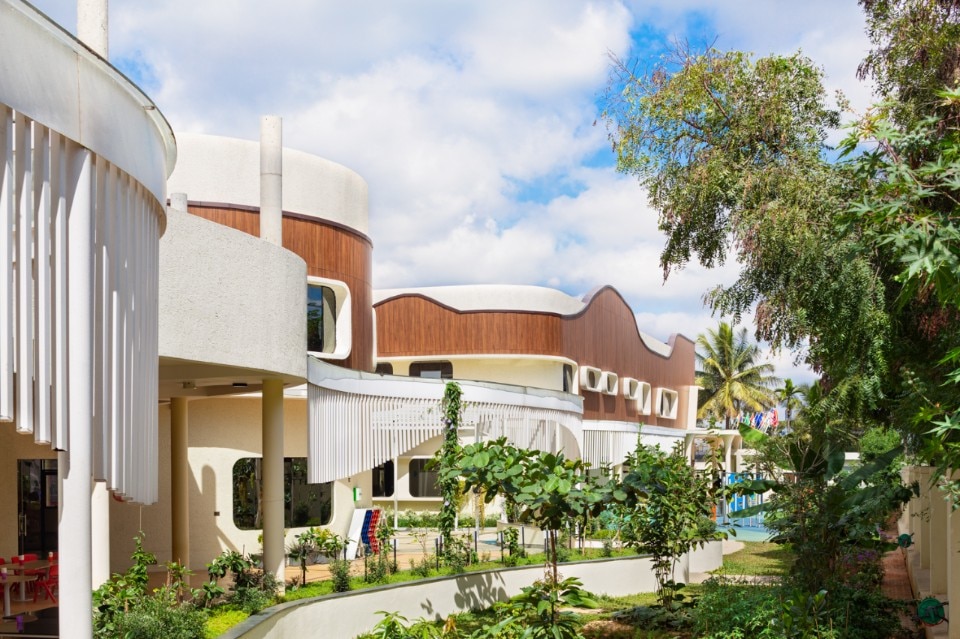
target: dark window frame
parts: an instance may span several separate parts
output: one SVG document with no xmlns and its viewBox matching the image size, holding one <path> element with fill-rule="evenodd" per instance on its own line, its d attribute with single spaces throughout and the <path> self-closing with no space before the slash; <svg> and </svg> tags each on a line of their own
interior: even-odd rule
<svg viewBox="0 0 960 639">
<path fill-rule="evenodd" d="M 336 293 L 331 287 L 321 284 L 307 282 L 307 352 L 322 354 L 329 354 L 335 352 L 336 346 Z M 311 291 L 319 291 L 319 297 L 315 299 L 311 298 Z"/>
<path fill-rule="evenodd" d="M 425 465 L 433 460 L 430 458 L 413 458 L 409 460 L 408 471 L 408 489 L 411 497 L 418 498 L 441 498 L 442 496 L 439 485 L 439 474 L 437 470 L 426 470 Z M 434 480 L 432 487 L 427 484 L 426 480 L 420 479 L 419 475 L 432 475 Z M 418 476 L 415 482 L 414 475 L 414 467 L 416 463 Z M 419 494 L 422 488 L 427 488 L 426 494 Z"/>
<path fill-rule="evenodd" d="M 284 528 L 295 528 L 325 525 L 332 521 L 334 500 L 332 481 L 319 484 L 311 484 L 306 481 L 306 457 L 285 457 L 284 462 Z M 235 461 L 231 471 L 231 514 L 234 525 L 241 530 L 262 530 L 262 522 L 257 520 L 257 512 L 262 518 L 262 506 L 258 506 L 262 491 L 262 457 L 241 457 Z M 305 501 L 294 503 L 295 494 L 306 492 L 315 493 Z M 313 507 L 313 501 L 320 501 Z"/>
<path fill-rule="evenodd" d="M 414 377 L 434 377 L 422 374 L 425 372 L 440 372 L 440 379 L 453 379 L 453 369 L 451 361 L 431 361 L 429 362 L 411 362 L 409 369 L 409 376 Z"/>
<path fill-rule="evenodd" d="M 371 472 L 372 476 L 372 487 L 371 489 L 372 497 L 376 498 L 393 497 L 396 489 L 394 478 L 395 472 L 395 466 L 393 460 L 388 460 L 381 464 L 373 468 Z"/>
</svg>

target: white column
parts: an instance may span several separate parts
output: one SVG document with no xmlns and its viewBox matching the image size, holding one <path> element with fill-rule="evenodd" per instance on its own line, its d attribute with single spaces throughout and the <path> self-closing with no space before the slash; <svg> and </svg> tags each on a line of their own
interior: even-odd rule
<svg viewBox="0 0 960 639">
<path fill-rule="evenodd" d="M 189 518 L 189 479 L 188 434 L 189 422 L 187 397 L 173 397 L 171 401 L 171 501 L 172 561 L 179 562 L 184 566 L 190 568 Z"/>
<path fill-rule="evenodd" d="M 77 38 L 89 47 L 96 53 L 105 59 L 108 59 L 108 0 L 78 0 L 77 7 Z"/>
<path fill-rule="evenodd" d="M 948 506 L 946 494 L 937 487 L 932 487 L 930 494 L 930 527 L 929 542 L 931 560 L 930 565 L 930 593 L 936 595 L 941 595 L 947 593 L 948 579 L 948 555 L 951 554 L 948 547 Z"/>
<path fill-rule="evenodd" d="M 285 572 L 284 521 L 283 511 L 284 501 L 284 478 L 283 385 L 282 380 L 266 378 L 263 382 L 262 399 L 262 455 L 263 552 L 264 569 L 274 574 L 279 584 L 283 585 Z"/>
<path fill-rule="evenodd" d="M 92 579 L 92 586 L 94 590 L 110 579 L 111 574 L 110 555 L 110 502 L 111 498 L 105 482 L 96 480 L 93 484 L 91 499 L 91 531 L 92 553 L 91 557 Z"/>
<path fill-rule="evenodd" d="M 260 161 L 260 238 L 282 247 L 282 120 L 277 116 L 263 116 L 261 120 Z"/>
<path fill-rule="evenodd" d="M 694 461 L 694 454 L 695 436 L 691 434 L 686 434 L 684 444 L 684 453 L 686 457 L 689 464 L 693 465 Z"/>
<path fill-rule="evenodd" d="M 930 536 L 930 521 L 931 503 L 930 488 L 931 468 L 925 466 L 917 469 L 920 489 L 920 515 L 917 519 L 917 532 L 913 539 L 918 546 L 921 569 L 929 569 L 931 557 Z"/>
<path fill-rule="evenodd" d="M 947 571 L 947 598 L 950 603 L 956 603 L 960 607 L 960 555 L 957 551 L 960 547 L 960 509 L 949 508 L 947 516 L 947 551 L 946 555 Z M 960 623 L 947 624 L 948 630 L 948 639 L 960 639 Z M 955 480 L 960 479 L 960 474 L 953 472 L 951 478 Z M 955 606 L 949 606 L 947 610 L 952 610 Z"/>
<path fill-rule="evenodd" d="M 68 452 L 60 455 L 58 470 L 62 477 L 62 488 L 59 525 L 60 575 L 59 624 L 61 628 L 68 629 L 72 638 L 88 639 L 92 638 L 92 565 L 91 561 L 92 419 L 93 327 L 92 323 L 93 275 L 92 246 L 93 156 L 88 150 L 76 150 L 71 157 L 71 174 L 77 175 L 77 186 L 69 215 L 68 304 L 70 322 L 68 330 L 69 377 L 70 384 Z"/>
<path fill-rule="evenodd" d="M 898 529 L 900 533 L 910 533 L 912 530 L 912 523 L 911 518 L 914 505 L 914 498 L 911 498 L 904 506 L 898 524 Z M 912 466 L 904 466 L 900 471 L 902 483 L 908 486 L 913 482 Z"/>
</svg>

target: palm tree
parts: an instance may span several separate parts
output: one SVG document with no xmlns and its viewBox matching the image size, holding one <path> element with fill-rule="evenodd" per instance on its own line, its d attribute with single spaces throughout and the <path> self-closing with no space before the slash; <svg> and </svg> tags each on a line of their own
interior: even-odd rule
<svg viewBox="0 0 960 639">
<path fill-rule="evenodd" d="M 791 420 L 794 409 L 798 409 L 804 404 L 800 398 L 807 392 L 806 385 L 795 386 L 792 379 L 786 378 L 783 383 L 783 386 L 775 390 L 777 400 L 785 406 L 785 417 L 786 427 L 790 429 Z"/>
<path fill-rule="evenodd" d="M 696 357 L 699 368 L 695 382 L 704 389 L 698 414 L 700 418 L 709 416 L 724 420 L 725 428 L 729 429 L 733 418 L 742 410 L 760 411 L 775 403 L 771 388 L 780 380 L 772 375 L 773 367 L 770 363 L 758 363 L 760 352 L 758 346 L 748 340 L 745 327 L 737 331 L 729 324 L 721 321 L 718 327 L 698 336 Z"/>
</svg>

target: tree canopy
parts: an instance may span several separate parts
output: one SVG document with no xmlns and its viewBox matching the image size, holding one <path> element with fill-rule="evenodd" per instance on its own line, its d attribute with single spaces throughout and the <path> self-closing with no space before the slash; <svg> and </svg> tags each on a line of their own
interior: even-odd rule
<svg viewBox="0 0 960 639">
<path fill-rule="evenodd" d="M 697 337 L 696 359 L 698 366 L 696 384 L 703 388 L 703 401 L 698 411 L 698 417 L 710 417 L 724 421 L 725 428 L 730 429 L 733 418 L 742 411 L 760 411 L 774 405 L 772 388 L 779 380 L 772 375 L 773 368 L 772 364 L 759 362 L 759 347 L 748 339 L 746 327 L 737 330 L 726 322 L 721 322 L 716 329 L 710 329 Z"/>
<path fill-rule="evenodd" d="M 856 120 L 841 148 L 840 158 L 825 145 L 829 134 L 840 125 L 840 112 L 830 106 L 817 64 L 802 55 L 754 57 L 743 52 L 693 51 L 682 47 L 656 67 L 640 72 L 624 62 L 615 63 L 605 114 L 620 170 L 638 176 L 668 238 L 660 258 L 666 276 L 694 259 L 710 268 L 734 256 L 743 266 L 736 282 L 707 292 L 706 299 L 714 310 L 737 321 L 748 310 L 756 312 L 756 336 L 779 348 L 792 349 L 821 375 L 821 396 L 805 410 L 805 421 L 837 438 L 850 438 L 873 423 L 903 423 L 906 437 L 927 460 L 942 460 L 960 429 L 958 406 L 960 312 L 960 140 L 959 136 L 960 2 L 953 0 L 862 0 L 874 48 L 859 71 L 877 80 L 878 106 Z"/>
</svg>

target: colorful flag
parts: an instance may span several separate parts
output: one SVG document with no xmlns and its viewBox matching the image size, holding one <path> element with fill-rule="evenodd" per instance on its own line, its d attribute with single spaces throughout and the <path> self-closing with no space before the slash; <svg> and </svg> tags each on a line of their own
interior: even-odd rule
<svg viewBox="0 0 960 639">
<path fill-rule="evenodd" d="M 778 414 L 776 409 L 773 409 L 772 412 L 771 424 L 775 429 L 778 425 L 779 420 L 778 418 Z"/>
</svg>

